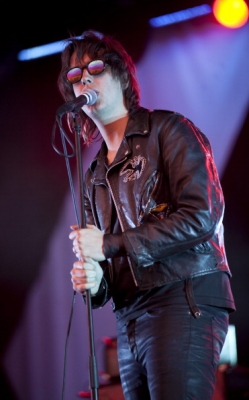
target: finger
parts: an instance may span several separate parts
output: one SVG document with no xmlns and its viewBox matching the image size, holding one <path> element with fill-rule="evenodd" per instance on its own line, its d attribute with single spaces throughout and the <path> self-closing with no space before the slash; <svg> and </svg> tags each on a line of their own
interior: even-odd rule
<svg viewBox="0 0 249 400">
<path fill-rule="evenodd" d="M 82 269 L 84 268 L 84 261 L 82 260 L 78 260 L 80 261 L 75 261 L 73 264 L 73 268 Z"/>
<path fill-rule="evenodd" d="M 92 262 L 92 259 L 88 258 L 84 258 L 84 260 L 75 261 L 73 265 L 74 268 L 82 270 L 82 269 L 91 270 L 95 270 L 95 266 L 96 267 L 94 262 Z"/>
<path fill-rule="evenodd" d="M 71 282 L 75 285 L 85 285 L 93 284 L 94 287 L 96 284 L 96 274 L 93 275 L 95 276 L 89 276 L 89 273 L 93 273 L 93 271 L 91 271 L 86 274 L 86 273 L 79 270 L 78 271 L 79 275 L 74 271 L 71 275 Z"/>
<path fill-rule="evenodd" d="M 72 249 L 73 252 L 77 258 L 82 260 L 81 254 L 80 250 L 76 247 L 74 246 Z"/>
<path fill-rule="evenodd" d="M 81 283 L 86 282 L 84 281 L 85 277 L 85 273 L 84 270 L 80 269 L 76 269 L 76 268 L 70 271 L 71 276 L 71 280 L 75 282 L 76 284 L 76 282 Z"/>
<path fill-rule="evenodd" d="M 69 239 L 73 240 L 76 236 L 77 235 L 77 231 L 73 231 L 69 233 Z"/>
<path fill-rule="evenodd" d="M 73 246 L 77 247 L 75 248 L 80 247 L 79 236 L 78 235 L 74 238 L 73 242 Z"/>
<path fill-rule="evenodd" d="M 96 273 L 94 270 L 90 270 L 84 269 L 85 270 L 79 269 L 74 269 L 71 271 L 71 275 L 72 279 L 77 280 L 80 282 L 86 282 L 84 281 L 90 282 L 94 281 L 96 277 Z"/>
<path fill-rule="evenodd" d="M 75 230 L 69 233 L 69 239 L 73 240 L 74 239 L 77 237 L 79 237 L 79 230 Z"/>
<path fill-rule="evenodd" d="M 78 230 L 79 229 L 77 225 L 72 225 L 71 224 L 70 229 L 74 230 Z"/>
<path fill-rule="evenodd" d="M 95 287 L 95 283 L 84 283 L 86 284 L 76 283 L 72 282 L 73 286 L 72 284 L 74 290 L 82 294 L 86 291 L 86 290 L 91 289 Z"/>
</svg>

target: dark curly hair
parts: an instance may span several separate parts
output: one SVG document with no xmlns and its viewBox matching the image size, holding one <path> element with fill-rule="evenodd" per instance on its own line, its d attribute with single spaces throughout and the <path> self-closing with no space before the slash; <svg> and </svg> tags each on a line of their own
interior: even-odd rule
<svg viewBox="0 0 249 400">
<path fill-rule="evenodd" d="M 58 88 L 63 97 L 66 102 L 74 100 L 75 96 L 72 85 L 67 80 L 66 75 L 71 66 L 70 63 L 73 52 L 80 61 L 86 53 L 91 59 L 99 59 L 108 60 L 108 64 L 110 64 L 113 77 L 120 80 L 123 91 L 125 103 L 127 109 L 129 113 L 139 107 L 140 95 L 139 85 L 136 76 L 136 68 L 131 58 L 121 44 L 121 43 L 112 37 L 93 30 L 84 31 L 80 37 L 69 37 L 65 42 L 65 46 L 61 56 L 61 70 L 58 79 Z M 96 129 L 95 123 L 81 110 L 80 113 L 80 117 L 82 121 L 82 135 L 85 142 L 89 143 L 94 136 Z M 68 120 L 70 127 L 70 114 Z"/>
</svg>

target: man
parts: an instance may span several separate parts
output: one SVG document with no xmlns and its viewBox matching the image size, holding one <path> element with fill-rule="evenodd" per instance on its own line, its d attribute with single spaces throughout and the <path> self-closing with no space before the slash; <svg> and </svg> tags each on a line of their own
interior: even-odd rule
<svg viewBox="0 0 249 400">
<path fill-rule="evenodd" d="M 227 333 L 229 313 L 235 309 L 230 283 L 231 274 L 227 263 L 223 240 L 223 220 L 224 204 L 222 191 L 208 140 L 192 122 L 178 113 L 164 110 L 150 111 L 140 106 L 135 66 L 121 44 L 112 38 L 93 31 L 85 31 L 80 38 L 70 37 L 62 54 L 62 67 L 58 82 L 61 93 L 66 101 L 70 101 L 90 89 L 96 91 L 97 99 L 93 105 L 84 105 L 80 113 L 82 124 L 82 136 L 87 143 L 99 132 L 103 139 L 100 149 L 85 175 L 85 205 L 87 225 L 84 229 L 73 228 L 69 236 L 73 243 L 73 249 L 78 259 L 74 264 L 71 275 L 74 290 L 83 294 L 86 289 L 90 290 L 93 307 L 102 307 L 112 296 L 113 310 L 117 319 L 118 355 L 122 388 L 126 400 L 181 400 L 186 399 L 211 400 L 215 386 L 215 375 L 220 353 Z"/>
</svg>

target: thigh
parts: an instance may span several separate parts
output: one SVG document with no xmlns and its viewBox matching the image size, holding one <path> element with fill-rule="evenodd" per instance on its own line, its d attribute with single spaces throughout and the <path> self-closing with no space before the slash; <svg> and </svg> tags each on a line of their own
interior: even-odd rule
<svg viewBox="0 0 249 400">
<path fill-rule="evenodd" d="M 127 346 L 125 352 L 121 355 L 121 367 L 122 375 L 127 377 L 124 392 L 132 388 L 143 388 L 144 391 L 149 390 L 149 397 L 139 397 L 144 399 L 159 400 L 165 399 L 176 400 L 211 400 L 215 385 L 215 374 L 220 352 L 224 342 L 228 326 L 228 315 L 226 311 L 214 307 L 200 306 L 202 314 L 200 318 L 195 319 L 189 311 L 188 306 L 169 306 L 149 312 L 132 322 L 126 329 L 126 339 Z M 126 397 L 130 400 L 134 397 Z"/>
<path fill-rule="evenodd" d="M 138 361 L 137 352 L 137 348 L 135 340 L 135 330 L 136 320 L 131 320 L 127 325 L 120 327 L 118 325 L 117 336 L 117 350 L 121 383 L 124 396 L 126 400 L 150 400 L 150 396 L 148 388 L 147 381 L 146 371 L 142 364 Z"/>
</svg>

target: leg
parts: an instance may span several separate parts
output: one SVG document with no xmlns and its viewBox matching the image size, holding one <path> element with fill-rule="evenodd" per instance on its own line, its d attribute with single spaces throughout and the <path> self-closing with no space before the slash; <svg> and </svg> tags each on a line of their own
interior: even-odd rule
<svg viewBox="0 0 249 400">
<path fill-rule="evenodd" d="M 135 340 L 135 326 L 136 320 L 131 320 L 128 324 L 121 327 L 118 326 L 117 342 L 118 346 L 118 355 L 120 375 L 125 400 L 150 400 L 149 389 L 148 391 L 146 372 L 142 365 L 137 361 L 137 350 Z"/>
<path fill-rule="evenodd" d="M 154 400 L 211 400 L 215 386 L 215 375 L 220 353 L 224 342 L 228 326 L 228 315 L 226 311 L 211 306 L 199 306 L 202 313 L 201 318 L 195 319 L 189 311 L 188 306 L 182 305 L 166 307 L 146 313 L 128 325 L 127 331 L 128 342 L 125 349 L 122 345 L 119 356 L 120 362 L 120 372 L 124 393 L 127 400 L 149 399 Z M 150 394 L 136 395 L 134 391 L 141 390 L 146 393 L 147 381 Z"/>
</svg>

